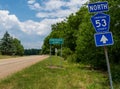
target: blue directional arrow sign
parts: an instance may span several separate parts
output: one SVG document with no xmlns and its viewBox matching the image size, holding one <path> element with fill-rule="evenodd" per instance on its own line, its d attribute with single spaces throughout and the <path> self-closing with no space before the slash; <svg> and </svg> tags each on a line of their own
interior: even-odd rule
<svg viewBox="0 0 120 89">
<path fill-rule="evenodd" d="M 94 35 L 95 43 L 97 47 L 100 46 L 113 45 L 114 43 L 113 39 L 112 34 L 111 32 L 107 32 L 105 33 L 98 33 Z"/>
<path fill-rule="evenodd" d="M 109 31 L 110 20 L 110 16 L 106 14 L 103 13 L 99 13 L 97 14 L 92 17 L 91 16 L 91 21 L 97 33 L 98 32 L 105 32 Z"/>
<path fill-rule="evenodd" d="M 94 3 L 88 4 L 89 12 L 101 12 L 108 11 L 108 2 L 96 2 L 98 3 Z"/>
</svg>

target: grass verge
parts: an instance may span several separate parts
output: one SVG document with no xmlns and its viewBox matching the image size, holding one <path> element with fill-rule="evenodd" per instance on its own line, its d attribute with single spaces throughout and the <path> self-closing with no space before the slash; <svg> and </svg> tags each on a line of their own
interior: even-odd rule
<svg viewBox="0 0 120 89">
<path fill-rule="evenodd" d="M 80 64 L 73 64 L 66 62 L 68 61 L 64 61 L 59 57 L 51 57 L 30 67 L 23 70 L 11 76 L 6 78 L 6 79 L 0 81 L 0 89 L 109 89 L 109 82 L 107 77 L 106 74 L 99 71 L 92 70 L 84 65 Z M 116 85 L 115 84 L 116 88 L 114 89 L 120 89 L 120 86 Z M 62 64 L 62 68 L 61 66 Z"/>
<path fill-rule="evenodd" d="M 12 56 L 4 55 L 0 55 L 0 59 L 2 59 L 13 58 L 18 57 L 16 56 Z"/>
</svg>

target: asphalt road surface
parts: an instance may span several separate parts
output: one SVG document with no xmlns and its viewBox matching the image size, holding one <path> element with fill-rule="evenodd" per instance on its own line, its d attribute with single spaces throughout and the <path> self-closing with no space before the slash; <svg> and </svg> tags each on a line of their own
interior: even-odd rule
<svg viewBox="0 0 120 89">
<path fill-rule="evenodd" d="M 34 64 L 45 59 L 49 57 L 50 56 L 42 55 L 40 56 L 34 56 L 22 57 L 14 58 L 4 59 L 0 59 L 0 79 L 5 78 L 5 77 L 14 73 L 21 70 Z"/>
</svg>

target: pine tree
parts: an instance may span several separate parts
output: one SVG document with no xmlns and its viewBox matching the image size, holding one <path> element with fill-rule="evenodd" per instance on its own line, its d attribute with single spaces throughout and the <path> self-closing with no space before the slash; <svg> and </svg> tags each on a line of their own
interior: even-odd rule
<svg viewBox="0 0 120 89">
<path fill-rule="evenodd" d="M 0 49 L 1 47 L 1 53 L 4 55 L 12 55 L 14 50 L 13 49 L 13 44 L 12 46 L 13 42 L 13 39 L 8 32 L 6 32 L 1 40 Z"/>
<path fill-rule="evenodd" d="M 9 33 L 6 31 L 6 32 L 1 40 L 0 45 L 0 50 L 3 56 L 4 55 L 23 55 L 24 51 L 24 50 L 23 46 L 22 46 L 20 41 L 18 39 L 11 37 Z"/>
</svg>

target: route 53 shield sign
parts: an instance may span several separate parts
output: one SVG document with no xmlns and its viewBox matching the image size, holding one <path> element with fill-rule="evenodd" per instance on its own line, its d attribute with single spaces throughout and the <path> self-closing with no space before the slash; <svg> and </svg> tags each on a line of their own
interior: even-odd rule
<svg viewBox="0 0 120 89">
<path fill-rule="evenodd" d="M 91 18 L 92 23 L 97 33 L 98 32 L 108 32 L 109 31 L 110 17 L 109 15 L 103 13 L 99 13 L 97 14 L 92 17 Z"/>
</svg>

